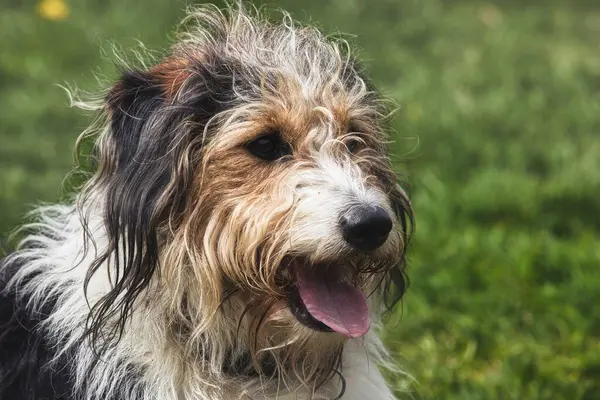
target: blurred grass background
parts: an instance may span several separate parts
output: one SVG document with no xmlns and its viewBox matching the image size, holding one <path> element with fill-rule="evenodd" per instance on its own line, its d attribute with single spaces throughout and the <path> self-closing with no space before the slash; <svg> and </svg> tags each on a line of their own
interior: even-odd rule
<svg viewBox="0 0 600 400">
<path fill-rule="evenodd" d="M 358 35 L 350 40 L 358 45 L 376 84 L 402 105 L 393 127 L 397 131 L 395 152 L 410 176 L 418 230 L 410 259 L 411 287 L 401 308 L 391 317 L 384 337 L 401 364 L 418 380 L 411 393 L 415 398 L 472 400 L 479 399 L 600 399 L 600 80 L 600 2 L 577 0 L 484 1 L 416 0 L 284 0 L 267 3 L 291 11 L 298 20 L 314 22 L 329 32 L 341 31 Z M 60 199 L 62 180 L 72 167 L 71 153 L 75 138 L 90 122 L 90 117 L 67 107 L 67 95 L 53 84 L 71 83 L 88 90 L 97 89 L 95 72 L 114 79 L 113 61 L 100 50 L 113 40 L 128 49 L 141 39 L 151 49 L 163 49 L 186 4 L 163 0 L 47 0 L 43 2 L 0 0 L 0 232 L 2 237 L 16 227 L 34 203 Z M 399 377 L 389 377 L 399 391 L 408 384 Z"/>
</svg>

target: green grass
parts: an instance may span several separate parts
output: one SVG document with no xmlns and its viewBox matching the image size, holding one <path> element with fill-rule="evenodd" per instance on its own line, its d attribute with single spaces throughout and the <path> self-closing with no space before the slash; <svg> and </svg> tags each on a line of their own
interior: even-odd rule
<svg viewBox="0 0 600 400">
<path fill-rule="evenodd" d="M 538 1 L 346 0 L 284 0 L 270 5 L 290 9 L 299 20 L 311 20 L 331 32 L 352 32 L 375 82 L 402 105 L 395 122 L 398 168 L 410 175 L 417 227 L 410 259 L 411 287 L 400 310 L 390 317 L 385 338 L 404 367 L 419 381 L 411 394 L 417 398 L 470 400 L 521 399 L 600 400 L 600 4 L 593 1 Z M 90 119 L 68 108 L 65 93 L 52 84 L 73 83 L 88 90 L 97 87 L 93 72 L 101 71 L 114 78 L 111 59 L 101 57 L 100 46 L 114 40 L 128 49 L 138 38 L 156 50 L 164 46 L 184 4 L 165 1 L 98 0 L 71 1 L 71 15 L 64 21 L 47 21 L 36 15 L 34 3 L 4 0 L 0 7 L 0 232 L 7 232 L 18 225 L 25 211 L 36 201 L 57 201 L 62 180 L 71 167 L 71 148 L 76 137 Z M 390 378 L 400 389 L 405 383 L 399 377 Z"/>
</svg>

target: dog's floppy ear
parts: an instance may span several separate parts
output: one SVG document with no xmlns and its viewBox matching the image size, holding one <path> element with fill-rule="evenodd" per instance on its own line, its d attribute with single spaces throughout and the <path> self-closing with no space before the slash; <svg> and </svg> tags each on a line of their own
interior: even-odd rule
<svg viewBox="0 0 600 400">
<path fill-rule="evenodd" d="M 99 335 L 108 333 L 103 331 L 109 323 L 113 331 L 108 332 L 119 336 L 137 298 L 147 287 L 159 264 L 160 228 L 177 203 L 181 203 L 186 191 L 173 187 L 173 182 L 186 181 L 178 178 L 177 163 L 178 151 L 173 148 L 183 134 L 178 129 L 182 116 L 165 106 L 167 102 L 161 81 L 161 76 L 156 70 L 144 71 L 131 70 L 124 72 L 105 98 L 105 109 L 109 120 L 107 128 L 100 138 L 96 148 L 99 166 L 89 192 L 92 197 L 97 193 L 104 202 L 102 211 L 108 242 L 107 248 L 95 260 L 88 272 L 86 287 L 95 273 L 104 273 L 108 261 L 113 287 L 92 309 L 87 329 L 93 340 Z"/>
<path fill-rule="evenodd" d="M 137 298 L 148 286 L 159 267 L 159 249 L 165 240 L 165 232 L 171 232 L 183 216 L 196 171 L 196 164 L 189 162 L 200 152 L 204 142 L 204 136 L 199 134 L 214 115 L 232 104 L 233 73 L 215 58 L 210 62 L 198 62 L 172 56 L 148 71 L 132 70 L 124 72 L 105 98 L 105 111 L 108 118 L 108 124 L 95 149 L 99 165 L 95 177 L 88 186 L 87 194 L 90 201 L 104 200 L 102 213 L 108 241 L 107 249 L 96 258 L 88 272 L 86 287 L 94 274 L 105 268 L 108 262 L 113 285 L 110 291 L 93 306 L 87 329 L 93 340 L 99 335 L 113 334 L 120 335 Z M 107 325 L 114 330 L 107 333 Z"/>
<path fill-rule="evenodd" d="M 393 186 L 394 188 L 390 194 L 393 209 L 399 223 L 402 241 L 401 257 L 397 266 L 388 271 L 388 275 L 383 286 L 383 298 L 385 306 L 390 310 L 400 301 L 409 285 L 409 279 L 406 273 L 406 250 L 409 245 L 414 227 L 414 216 L 412 206 L 407 193 L 397 181 Z M 395 174 L 391 173 L 388 177 L 388 185 L 392 184 L 391 178 L 395 181 Z M 382 179 L 387 179 L 383 175 Z"/>
</svg>

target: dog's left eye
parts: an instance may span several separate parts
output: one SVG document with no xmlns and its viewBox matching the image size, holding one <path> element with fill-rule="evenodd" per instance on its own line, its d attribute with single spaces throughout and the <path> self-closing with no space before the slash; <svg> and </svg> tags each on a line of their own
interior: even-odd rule
<svg viewBox="0 0 600 400">
<path fill-rule="evenodd" d="M 247 150 L 253 155 L 267 161 L 273 161 L 291 154 L 291 148 L 289 144 L 283 141 L 278 133 L 272 133 L 260 137 L 246 144 Z"/>
<path fill-rule="evenodd" d="M 351 138 L 347 140 L 346 146 L 349 152 L 354 154 L 355 153 L 358 151 L 361 144 L 360 140 L 356 138 Z"/>
</svg>

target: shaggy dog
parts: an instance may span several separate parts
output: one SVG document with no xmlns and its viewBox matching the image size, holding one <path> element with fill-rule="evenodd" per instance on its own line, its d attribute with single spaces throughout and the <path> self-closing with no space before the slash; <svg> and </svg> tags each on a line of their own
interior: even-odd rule
<svg viewBox="0 0 600 400">
<path fill-rule="evenodd" d="M 73 203 L 40 207 L 18 249 L 2 261 L 0 280 L 0 399 L 165 400 L 299 399 L 385 400 L 395 398 L 376 366 L 386 363 L 386 353 L 375 332 L 383 311 L 397 303 L 405 290 L 404 256 L 412 222 L 410 204 L 393 171 L 387 151 L 386 105 L 367 79 L 344 41 L 327 38 L 314 28 L 298 26 L 285 13 L 282 24 L 269 23 L 260 13 L 237 6 L 221 10 L 209 6 L 191 10 L 170 53 L 150 68 L 128 68 L 96 106 L 98 119 L 83 136 L 94 135 L 94 175 L 77 193 Z"/>
</svg>

